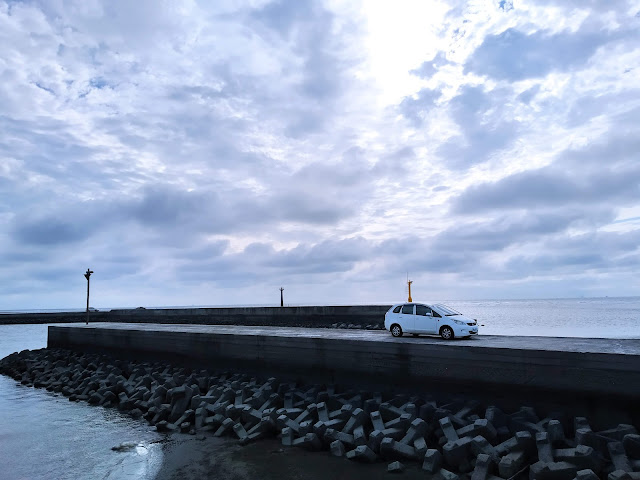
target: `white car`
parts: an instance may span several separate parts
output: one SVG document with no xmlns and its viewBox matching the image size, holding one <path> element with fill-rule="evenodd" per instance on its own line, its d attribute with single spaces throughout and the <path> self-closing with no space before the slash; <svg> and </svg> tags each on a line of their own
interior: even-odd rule
<svg viewBox="0 0 640 480">
<path fill-rule="evenodd" d="M 394 337 L 400 337 L 405 333 L 409 333 L 415 336 L 419 334 L 439 335 L 444 339 L 448 340 L 457 337 L 466 337 L 478 334 L 477 320 L 467 317 L 447 306 L 441 304 L 404 303 L 393 305 L 385 315 L 385 329 L 389 330 Z"/>
</svg>

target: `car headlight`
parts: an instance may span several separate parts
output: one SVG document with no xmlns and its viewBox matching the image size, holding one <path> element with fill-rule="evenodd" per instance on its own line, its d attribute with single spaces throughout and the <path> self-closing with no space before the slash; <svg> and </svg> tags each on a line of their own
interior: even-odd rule
<svg viewBox="0 0 640 480">
<path fill-rule="evenodd" d="M 465 325 L 465 322 L 460 320 L 454 319 L 454 322 L 457 324 L 461 325 Z"/>
</svg>

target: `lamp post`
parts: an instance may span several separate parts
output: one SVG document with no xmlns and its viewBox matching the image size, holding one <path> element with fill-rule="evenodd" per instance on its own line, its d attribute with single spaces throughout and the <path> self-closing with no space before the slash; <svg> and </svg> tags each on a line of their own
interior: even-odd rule
<svg viewBox="0 0 640 480">
<path fill-rule="evenodd" d="M 93 272 L 88 268 L 85 274 L 84 275 L 87 281 L 87 293 L 86 314 L 86 323 L 88 326 L 89 318 L 89 302 L 90 282 L 90 277 Z"/>
<path fill-rule="evenodd" d="M 283 292 L 284 288 L 282 287 L 280 287 L 281 297 L 281 305 L 279 306 L 283 307 Z"/>
</svg>

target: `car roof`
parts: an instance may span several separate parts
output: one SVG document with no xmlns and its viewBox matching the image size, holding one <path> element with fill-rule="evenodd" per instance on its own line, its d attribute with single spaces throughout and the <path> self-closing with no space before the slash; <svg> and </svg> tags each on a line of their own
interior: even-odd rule
<svg viewBox="0 0 640 480">
<path fill-rule="evenodd" d="M 419 301 L 414 301 L 410 302 L 407 302 L 397 303 L 392 306 L 392 308 L 395 308 L 397 306 L 409 304 L 414 305 L 418 304 L 427 306 L 431 307 L 433 305 L 437 305 L 431 303 Z"/>
</svg>

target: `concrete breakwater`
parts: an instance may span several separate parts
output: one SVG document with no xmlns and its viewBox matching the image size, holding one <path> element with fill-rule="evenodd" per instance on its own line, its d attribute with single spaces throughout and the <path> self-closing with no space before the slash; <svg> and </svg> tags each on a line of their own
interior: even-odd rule
<svg viewBox="0 0 640 480">
<path fill-rule="evenodd" d="M 287 307 L 239 307 L 217 308 L 151 309 L 140 308 L 90 312 L 89 322 L 117 322 L 180 324 L 206 324 L 272 326 L 327 328 L 348 328 L 383 329 L 384 315 L 390 306 L 384 305 L 356 305 L 354 306 L 309 306 Z M 56 313 L 34 313 L 0 314 L 0 324 L 57 323 L 70 323 L 85 322 L 87 317 L 85 312 L 58 312 Z"/>
<path fill-rule="evenodd" d="M 566 396 L 570 393 L 597 399 L 619 397 L 623 400 L 635 402 L 640 396 L 640 340 L 614 340 L 489 336 L 483 336 L 447 341 L 437 338 L 392 337 L 389 332 L 372 330 L 341 330 L 322 328 L 269 327 L 226 325 L 177 325 L 109 323 L 87 325 L 48 326 L 48 346 L 102 352 L 144 360 L 167 360 L 192 364 L 227 366 L 259 374 L 273 372 L 313 379 L 319 382 L 348 383 L 357 378 L 361 385 L 367 381 L 372 387 L 403 384 L 409 387 L 435 382 L 452 384 L 460 391 L 497 390 L 523 393 L 529 396 Z"/>
<path fill-rule="evenodd" d="M 189 433 L 203 436 L 230 436 L 245 444 L 267 437 L 278 436 L 284 446 L 325 452 L 359 462 L 378 463 L 392 471 L 414 468 L 451 480 L 469 477 L 473 480 L 488 480 L 528 478 L 532 480 L 586 480 L 590 479 L 631 480 L 640 478 L 640 437 L 631 422 L 614 425 L 600 425 L 598 419 L 581 417 L 566 411 L 545 412 L 526 405 L 509 410 L 496 404 L 485 404 L 471 397 L 447 396 L 421 394 L 385 392 L 379 393 L 357 389 L 357 384 L 344 388 L 328 384 L 305 384 L 271 378 L 260 378 L 232 372 L 214 372 L 204 369 L 195 370 L 164 363 L 127 361 L 110 356 L 59 349 L 16 352 L 0 361 L 0 372 L 10 376 L 23 384 L 61 393 L 72 400 L 119 409 L 136 418 L 143 418 L 160 431 Z"/>
</svg>

